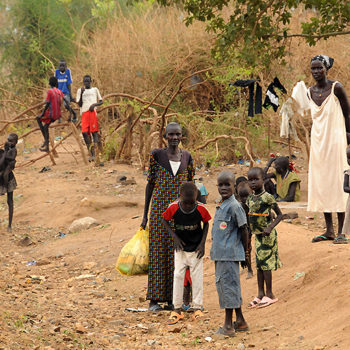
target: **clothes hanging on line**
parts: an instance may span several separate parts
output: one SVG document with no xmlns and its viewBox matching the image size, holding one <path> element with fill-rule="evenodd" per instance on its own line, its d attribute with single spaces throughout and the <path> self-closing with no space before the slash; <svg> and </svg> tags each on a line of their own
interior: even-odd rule
<svg viewBox="0 0 350 350">
<path fill-rule="evenodd" d="M 248 114 L 249 117 L 253 117 L 255 112 L 255 114 L 261 114 L 262 112 L 262 89 L 258 82 L 254 79 L 249 79 L 251 80 L 237 80 L 233 83 L 228 84 L 232 86 L 243 87 L 248 87 L 249 93 Z M 254 88 L 256 84 L 255 94 L 254 92 Z"/>
<path fill-rule="evenodd" d="M 303 116 L 308 112 L 306 111 L 310 111 L 310 101 L 307 96 L 308 89 L 307 88 L 304 82 L 305 81 L 299 81 L 294 87 L 292 93 L 292 97 L 296 102 L 298 106 L 297 107 L 297 113 L 298 113 L 302 116 Z"/>
<path fill-rule="evenodd" d="M 293 139 L 297 141 L 299 140 L 293 120 L 294 114 L 294 108 L 296 108 L 294 100 L 292 98 L 288 98 L 286 102 L 282 105 L 280 112 L 281 118 L 280 133 L 280 137 L 283 138 L 288 138 Z"/>
<path fill-rule="evenodd" d="M 281 83 L 277 77 L 275 77 L 273 81 L 269 85 L 266 94 L 264 102 L 263 107 L 267 109 L 271 106 L 272 106 L 273 110 L 276 112 L 279 106 L 279 98 L 274 88 L 275 88 L 279 89 L 283 94 L 287 93 L 286 89 L 285 88 Z"/>
</svg>

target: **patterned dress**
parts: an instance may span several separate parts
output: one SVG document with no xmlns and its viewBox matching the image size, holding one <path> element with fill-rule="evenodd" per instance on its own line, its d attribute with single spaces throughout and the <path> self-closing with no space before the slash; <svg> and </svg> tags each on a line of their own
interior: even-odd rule
<svg viewBox="0 0 350 350">
<path fill-rule="evenodd" d="M 274 220 L 272 211 L 277 207 L 277 203 L 273 196 L 265 191 L 258 195 L 251 194 L 248 198 L 247 203 L 249 207 L 249 221 L 252 233 L 255 234 L 255 245 L 257 269 L 262 270 L 275 270 L 282 266 L 278 253 L 277 234 L 276 229 L 273 229 L 269 235 L 264 237 L 261 235 L 264 231 Z"/>
<path fill-rule="evenodd" d="M 181 149 L 181 162 L 177 173 L 173 176 L 166 149 L 154 149 L 150 157 L 150 162 L 148 174 L 148 179 L 149 183 L 154 185 L 150 215 L 149 226 L 149 262 L 148 285 L 147 299 L 161 302 L 172 301 L 174 262 L 174 251 L 173 240 L 162 223 L 162 213 L 167 209 L 168 205 L 176 200 L 179 196 L 179 190 L 182 183 L 193 180 L 194 174 L 194 170 L 192 158 L 189 152 Z"/>
</svg>

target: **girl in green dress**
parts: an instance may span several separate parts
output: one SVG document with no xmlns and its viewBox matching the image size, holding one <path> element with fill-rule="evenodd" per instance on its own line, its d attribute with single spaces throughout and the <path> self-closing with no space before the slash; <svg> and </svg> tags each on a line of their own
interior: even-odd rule
<svg viewBox="0 0 350 350">
<path fill-rule="evenodd" d="M 275 227 L 282 219 L 282 213 L 273 196 L 264 190 L 264 173 L 262 169 L 254 166 L 248 173 L 248 178 L 249 184 L 254 193 L 249 196 L 247 202 L 249 209 L 249 220 L 252 234 L 255 234 L 255 246 L 257 270 L 258 292 L 258 296 L 249 304 L 248 308 L 260 308 L 268 306 L 278 301 L 275 297 L 272 291 L 272 271 L 282 266 L 281 262 L 278 255 L 277 232 Z M 272 210 L 276 213 L 277 217 L 273 217 Z"/>
</svg>

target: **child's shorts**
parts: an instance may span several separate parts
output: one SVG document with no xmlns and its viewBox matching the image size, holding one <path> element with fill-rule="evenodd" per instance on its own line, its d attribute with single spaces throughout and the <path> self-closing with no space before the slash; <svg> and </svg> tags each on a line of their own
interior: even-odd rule
<svg viewBox="0 0 350 350">
<path fill-rule="evenodd" d="M 98 123 L 98 119 L 96 111 L 90 112 L 91 111 L 87 111 L 83 113 L 81 117 L 81 129 L 82 133 L 86 132 L 87 133 L 99 132 Z"/>
<path fill-rule="evenodd" d="M 239 262 L 231 261 L 215 261 L 215 265 L 216 285 L 219 298 L 220 309 L 233 309 L 240 308 L 242 304 L 241 291 L 240 281 L 239 266 Z"/>
</svg>

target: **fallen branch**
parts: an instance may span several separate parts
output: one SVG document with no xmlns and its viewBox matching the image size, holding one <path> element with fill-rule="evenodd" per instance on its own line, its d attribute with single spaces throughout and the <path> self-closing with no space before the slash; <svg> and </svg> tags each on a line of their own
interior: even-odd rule
<svg viewBox="0 0 350 350">
<path fill-rule="evenodd" d="M 195 151 L 205 148 L 207 145 L 213 142 L 215 142 L 221 139 L 228 139 L 235 140 L 240 139 L 245 141 L 245 150 L 250 160 L 252 167 L 254 164 L 254 159 L 253 159 L 249 150 L 250 143 L 248 139 L 246 137 L 242 136 L 221 135 L 220 135 L 208 140 L 203 144 L 194 149 L 196 150 Z"/>
</svg>

